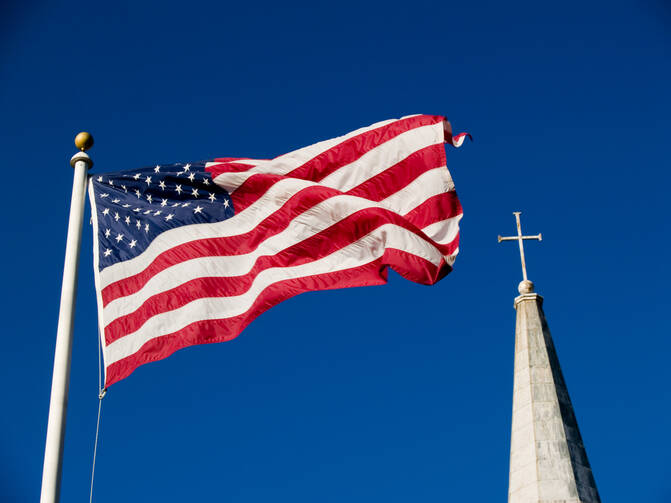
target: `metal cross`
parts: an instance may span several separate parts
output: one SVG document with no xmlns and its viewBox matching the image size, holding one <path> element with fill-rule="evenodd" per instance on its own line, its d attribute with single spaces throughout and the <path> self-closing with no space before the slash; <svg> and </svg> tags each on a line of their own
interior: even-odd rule
<svg viewBox="0 0 671 503">
<path fill-rule="evenodd" d="M 513 212 L 516 218 L 518 236 L 506 237 L 498 236 L 498 242 L 507 241 L 518 241 L 521 259 L 522 268 L 523 276 L 523 280 L 527 281 L 527 276 L 523 244 L 523 240 L 531 239 L 542 240 L 542 235 L 540 234 L 533 236 L 523 236 L 521 229 L 520 216 L 521 212 Z"/>
</svg>

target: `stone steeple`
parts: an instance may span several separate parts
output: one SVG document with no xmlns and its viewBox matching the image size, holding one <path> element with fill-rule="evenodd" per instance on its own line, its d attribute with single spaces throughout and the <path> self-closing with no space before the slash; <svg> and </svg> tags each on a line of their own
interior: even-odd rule
<svg viewBox="0 0 671 503">
<path fill-rule="evenodd" d="M 519 284 L 520 295 L 514 300 L 517 313 L 515 341 L 514 386 L 508 503 L 600 503 L 600 499 L 582 440 L 547 322 L 542 307 L 543 297 L 533 292 L 533 282 L 526 280 Z"/>
<path fill-rule="evenodd" d="M 542 235 L 524 236 L 521 229 L 520 212 L 514 212 L 517 226 L 517 236 L 499 237 L 499 241 L 518 241 L 523 277 L 514 305 L 517 312 L 515 339 L 514 386 L 508 503 L 600 503 L 600 499 L 575 416 L 547 322 L 542 308 L 543 298 L 534 292 L 534 284 L 527 279 L 523 240 L 541 240 Z"/>
</svg>

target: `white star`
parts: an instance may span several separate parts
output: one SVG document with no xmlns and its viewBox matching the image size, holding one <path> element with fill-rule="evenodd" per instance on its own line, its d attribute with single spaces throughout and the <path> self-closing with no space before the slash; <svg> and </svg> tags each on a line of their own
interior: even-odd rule
<svg viewBox="0 0 671 503">
<path fill-rule="evenodd" d="M 119 242 L 123 239 L 123 234 L 119 233 L 119 235 L 118 233 L 115 239 L 118 243 Z"/>
<path fill-rule="evenodd" d="M 104 194 L 100 194 L 100 198 L 104 198 L 109 197 L 109 194 L 107 193 L 102 193 Z"/>
<path fill-rule="evenodd" d="M 141 174 L 139 173 L 136 174 L 132 177 L 136 180 L 138 180 L 141 176 Z"/>
<path fill-rule="evenodd" d="M 227 208 L 229 207 L 229 203 L 228 199 L 225 199 L 223 205 L 224 203 L 224 207 Z"/>
<path fill-rule="evenodd" d="M 160 186 L 161 190 L 165 190 L 166 186 L 165 182 L 162 179 L 159 183 L 159 188 Z"/>
<path fill-rule="evenodd" d="M 136 223 L 136 228 L 139 229 L 141 228 L 141 225 L 140 220 L 137 220 Z"/>
<path fill-rule="evenodd" d="M 160 167 L 161 166 L 157 165 L 156 166 L 154 169 L 154 171 L 155 173 L 159 173 L 160 171 Z"/>
<path fill-rule="evenodd" d="M 115 212 L 114 217 L 115 221 L 119 221 L 120 220 L 120 216 L 119 216 L 118 212 Z"/>
<path fill-rule="evenodd" d="M 195 178 L 195 174 L 191 172 L 188 177 L 192 183 Z"/>
<path fill-rule="evenodd" d="M 127 225 L 130 224 L 130 217 L 128 216 L 126 216 L 124 220 Z"/>
<path fill-rule="evenodd" d="M 168 214 L 165 218 L 166 221 L 170 221 L 172 219 L 174 215 L 172 214 Z"/>
<path fill-rule="evenodd" d="M 104 208 L 102 212 L 103 215 L 108 215 L 110 210 L 108 209 L 110 208 Z"/>
<path fill-rule="evenodd" d="M 181 195 L 182 189 L 181 185 L 179 184 L 177 184 L 175 188 L 175 191 L 179 194 Z"/>
<path fill-rule="evenodd" d="M 204 178 L 202 182 L 203 184 L 207 186 L 208 184 L 209 186 L 209 180 L 206 178 Z"/>
<path fill-rule="evenodd" d="M 151 176 L 147 176 L 145 180 L 145 184 L 146 182 L 148 186 L 149 186 L 152 180 Z"/>
<path fill-rule="evenodd" d="M 121 185 L 121 186 L 125 193 L 129 192 L 127 191 L 127 187 L 125 185 Z"/>
<path fill-rule="evenodd" d="M 149 230 L 149 224 L 147 223 L 144 228 L 145 232 L 148 232 Z"/>
<path fill-rule="evenodd" d="M 216 198 L 214 194 L 215 193 L 209 193 L 208 200 L 209 198 L 211 202 L 214 202 Z"/>
<path fill-rule="evenodd" d="M 158 210 L 154 212 L 154 216 L 158 216 L 158 215 L 162 213 L 160 212 L 162 211 Z"/>
<path fill-rule="evenodd" d="M 181 205 L 182 207 L 186 207 L 190 205 L 190 203 L 188 202 L 186 202 Z"/>
<path fill-rule="evenodd" d="M 98 182 L 102 182 L 103 181 L 103 177 L 101 176 L 100 175 L 97 179 Z"/>
<path fill-rule="evenodd" d="M 104 256 L 107 257 L 112 253 L 112 250 L 108 248 L 104 252 Z"/>
<path fill-rule="evenodd" d="M 151 213 L 152 211 L 151 209 L 149 210 L 144 211 L 145 216 L 146 215 Z"/>
<path fill-rule="evenodd" d="M 178 203 L 174 203 L 172 206 L 172 207 L 176 207 L 180 206 L 181 203 L 177 202 Z"/>
<path fill-rule="evenodd" d="M 113 203 L 118 204 L 120 201 L 120 199 L 116 198 L 112 200 Z"/>
<path fill-rule="evenodd" d="M 186 173 L 186 172 L 190 170 L 188 169 L 192 166 L 191 165 L 187 163 L 184 167 L 183 172 Z"/>
<path fill-rule="evenodd" d="M 137 188 L 135 191 L 135 195 L 139 198 L 141 197 L 141 193 Z"/>
<path fill-rule="evenodd" d="M 108 182 L 110 186 L 113 186 L 114 184 L 112 179 L 109 179 Z"/>
<path fill-rule="evenodd" d="M 130 241 L 129 246 L 131 249 L 135 247 L 137 243 L 137 241 L 135 240 L 131 240 L 131 243 Z"/>
<path fill-rule="evenodd" d="M 146 198 L 150 204 L 152 202 L 152 198 L 151 194 L 147 194 Z"/>
<path fill-rule="evenodd" d="M 201 213 L 203 209 L 202 207 L 198 206 L 194 209 L 194 214 L 197 213 Z"/>
<path fill-rule="evenodd" d="M 132 205 L 128 204 L 123 204 L 122 206 L 125 208 L 128 208 Z"/>
<path fill-rule="evenodd" d="M 106 238 L 109 238 L 111 232 L 110 229 L 106 229 L 104 232 Z"/>
<path fill-rule="evenodd" d="M 141 208 L 134 208 L 134 210 L 132 211 L 136 212 L 140 212 L 141 210 Z"/>
<path fill-rule="evenodd" d="M 168 200 L 166 199 L 162 199 L 161 206 L 162 207 L 166 206 L 168 202 Z"/>
<path fill-rule="evenodd" d="M 193 188 L 192 192 L 192 196 L 196 198 L 198 197 L 198 190 L 197 188 Z"/>
</svg>

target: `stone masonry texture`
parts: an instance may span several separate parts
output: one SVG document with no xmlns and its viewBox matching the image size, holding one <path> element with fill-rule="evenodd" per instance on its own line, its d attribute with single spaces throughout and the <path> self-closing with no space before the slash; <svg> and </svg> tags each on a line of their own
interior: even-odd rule
<svg viewBox="0 0 671 503">
<path fill-rule="evenodd" d="M 515 349 L 513 408 L 510 462 L 509 492 L 508 503 L 600 503 L 600 499 L 578 427 L 577 422 L 542 306 L 542 298 L 533 292 L 516 297 L 515 305 L 517 311 Z"/>
</svg>

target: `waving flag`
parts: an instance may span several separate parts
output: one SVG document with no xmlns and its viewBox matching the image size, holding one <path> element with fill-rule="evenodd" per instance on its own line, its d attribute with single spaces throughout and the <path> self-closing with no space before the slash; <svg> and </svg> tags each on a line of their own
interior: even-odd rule
<svg viewBox="0 0 671 503">
<path fill-rule="evenodd" d="M 458 223 L 463 214 L 446 163 L 444 141 L 459 147 L 466 135 L 451 136 L 450 124 L 441 116 L 418 115 L 379 123 L 269 160 L 222 158 L 207 162 L 159 165 L 142 169 L 91 176 L 89 186 L 94 232 L 95 279 L 107 386 L 131 374 L 139 365 L 164 358 L 184 346 L 232 340 L 258 315 L 283 300 L 306 291 L 381 284 L 386 283 L 388 265 L 411 281 L 432 285 L 450 271 L 458 250 Z"/>
</svg>

